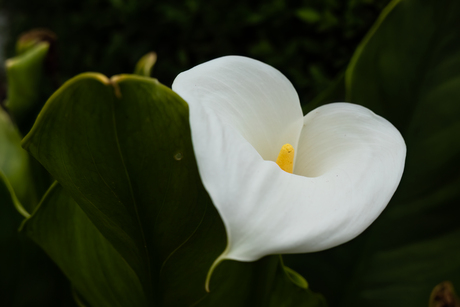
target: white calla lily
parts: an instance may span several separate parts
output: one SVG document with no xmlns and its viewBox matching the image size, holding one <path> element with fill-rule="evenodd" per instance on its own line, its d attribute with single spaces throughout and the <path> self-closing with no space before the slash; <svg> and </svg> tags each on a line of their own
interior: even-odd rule
<svg viewBox="0 0 460 307">
<path fill-rule="evenodd" d="M 273 67 L 252 59 L 236 56 L 228 56 L 209 61 L 182 73 L 176 79 L 172 87 L 189 105 L 193 145 L 202 181 L 219 213 L 226 228 L 228 240 L 227 248 L 215 263 L 225 259 L 253 261 L 270 254 L 301 253 L 318 251 L 333 247 L 353 239 L 368 227 L 378 216 L 386 206 L 396 189 L 403 173 L 406 151 L 405 143 L 399 132 L 391 123 L 362 106 L 346 103 L 335 103 L 321 106 L 303 117 L 297 93 L 288 79 Z M 275 162 L 282 147 L 286 143 L 291 144 L 295 151 L 293 173 L 284 172 Z"/>
</svg>

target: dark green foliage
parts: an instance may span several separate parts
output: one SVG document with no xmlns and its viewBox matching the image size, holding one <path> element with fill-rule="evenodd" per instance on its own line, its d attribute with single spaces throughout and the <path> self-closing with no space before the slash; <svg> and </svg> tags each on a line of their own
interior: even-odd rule
<svg viewBox="0 0 460 307">
<path fill-rule="evenodd" d="M 460 37 L 457 24 L 460 13 L 460 3 L 456 1 L 401 0 L 392 2 L 391 6 L 383 12 L 380 21 L 358 49 L 347 71 L 345 81 L 348 100 L 366 106 L 389 120 L 399 129 L 405 140 L 408 148 L 405 171 L 401 183 L 392 200 L 383 213 L 366 232 L 352 242 L 321 253 L 288 257 L 295 268 L 312 283 L 312 288 L 325 294 L 331 306 L 364 307 L 370 306 L 383 307 L 427 306 L 431 291 L 438 284 L 444 281 L 451 281 L 457 292 L 460 287 L 460 175 L 459 169 L 460 147 Z"/>
<path fill-rule="evenodd" d="M 72 306 L 73 301 L 70 295 L 70 286 L 68 282 L 56 266 L 42 250 L 32 244 L 30 240 L 18 233 L 18 228 L 24 217 L 19 212 L 27 216 L 28 214 L 25 209 L 32 211 L 37 201 L 37 190 L 31 179 L 33 167 L 30 162 L 28 154 L 20 147 L 20 136 L 16 128 L 9 118 L 6 112 L 0 106 L 0 251 L 0 306 L 28 307 L 51 306 L 58 304 L 64 306 Z M 40 178 L 42 183 L 46 183 L 46 176 Z"/>
<path fill-rule="evenodd" d="M 219 56 L 233 54 L 244 55 L 255 58 L 272 65 L 286 74 L 298 90 L 304 104 L 329 85 L 339 71 L 345 68 L 355 48 L 388 0 L 339 0 L 287 1 L 281 0 L 259 1 L 230 0 L 214 1 L 194 0 L 176 1 L 73 0 L 45 0 L 41 1 L 9 0 L 0 4 L 6 11 L 10 20 L 8 54 L 12 56 L 15 42 L 20 33 L 34 28 L 45 27 L 55 32 L 58 37 L 57 49 L 62 82 L 84 71 L 97 71 L 110 76 L 119 73 L 131 73 L 134 65 L 141 56 L 150 51 L 157 52 L 159 60 L 153 74 L 168 86 L 178 73 L 195 65 Z"/>
</svg>

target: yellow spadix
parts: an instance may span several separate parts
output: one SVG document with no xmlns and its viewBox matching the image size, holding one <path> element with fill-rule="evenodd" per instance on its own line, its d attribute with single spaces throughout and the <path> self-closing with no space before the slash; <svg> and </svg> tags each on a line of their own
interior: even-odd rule
<svg viewBox="0 0 460 307">
<path fill-rule="evenodd" d="M 293 173 L 294 152 L 294 150 L 293 146 L 289 144 L 284 144 L 281 149 L 277 159 L 276 162 L 282 170 L 283 170 L 289 173 Z"/>
</svg>

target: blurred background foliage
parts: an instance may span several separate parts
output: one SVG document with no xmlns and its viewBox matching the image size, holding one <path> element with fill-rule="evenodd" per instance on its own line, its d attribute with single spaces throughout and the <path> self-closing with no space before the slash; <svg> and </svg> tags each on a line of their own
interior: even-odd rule
<svg viewBox="0 0 460 307">
<path fill-rule="evenodd" d="M 48 28 L 57 35 L 55 58 L 51 61 L 58 67 L 48 67 L 49 73 L 59 69 L 57 79 L 60 83 L 79 73 L 87 71 L 97 71 L 109 76 L 121 73 L 131 73 L 137 60 L 149 51 L 156 51 L 159 59 L 153 74 L 164 84 L 170 86 L 174 78 L 179 72 L 216 57 L 233 54 L 243 55 L 258 59 L 279 69 L 291 80 L 298 91 L 304 104 L 330 85 L 338 73 L 344 70 L 357 45 L 389 0 L 301 0 L 289 1 L 280 0 L 258 1 L 224 0 L 218 1 L 188 0 L 173 1 L 89 0 L 47 0 L 39 1 L 17 0 L 1 0 L 0 8 L 8 22 L 1 32 L 7 38 L 5 56 L 12 57 L 15 53 L 16 39 L 24 32 L 34 28 Z"/>
</svg>

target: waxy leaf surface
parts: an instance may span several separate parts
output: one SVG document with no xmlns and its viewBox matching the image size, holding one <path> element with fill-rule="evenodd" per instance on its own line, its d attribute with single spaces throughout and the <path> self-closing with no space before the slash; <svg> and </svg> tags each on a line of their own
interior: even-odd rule
<svg viewBox="0 0 460 307">
<path fill-rule="evenodd" d="M 22 230 L 46 251 L 72 282 L 78 293 L 82 294 L 92 306 L 130 306 L 137 307 L 148 306 L 139 280 L 133 270 L 94 225 L 73 199 L 59 184 L 55 183 L 50 189 L 40 204 L 39 209 L 33 216 L 25 221 Z"/>
</svg>

